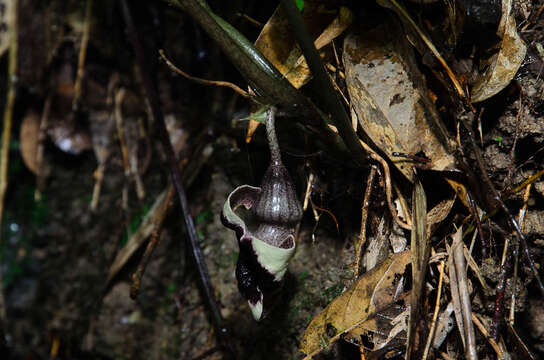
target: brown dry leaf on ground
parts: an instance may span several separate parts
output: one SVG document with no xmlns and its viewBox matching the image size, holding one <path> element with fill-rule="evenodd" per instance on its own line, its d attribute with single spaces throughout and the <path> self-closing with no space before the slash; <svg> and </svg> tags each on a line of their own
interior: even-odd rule
<svg viewBox="0 0 544 360">
<path fill-rule="evenodd" d="M 421 153 L 430 160 L 428 166 L 435 170 L 454 169 L 454 159 L 449 150 L 453 146 L 448 138 L 434 106 L 428 97 L 424 80 L 416 65 L 413 53 L 406 41 L 400 27 L 390 18 L 385 18 L 384 22 L 374 28 L 349 34 L 344 41 L 344 63 L 346 71 L 346 81 L 352 104 L 352 114 L 365 132 L 380 149 L 386 153 L 401 172 L 409 179 L 413 178 L 413 163 L 408 159 L 391 156 L 394 152 L 414 154 Z"/>
<path fill-rule="evenodd" d="M 297 45 L 294 34 L 289 25 L 282 8 L 280 5 L 264 27 L 255 43 L 255 47 L 288 79 L 295 88 L 299 88 L 310 80 L 311 74 L 308 67 L 303 59 L 301 50 Z M 316 38 L 316 49 L 321 49 L 339 35 L 351 24 L 352 14 L 347 8 L 334 9 L 324 7 L 323 3 L 316 1 L 306 1 L 302 13 L 304 21 L 313 38 Z"/>
<path fill-rule="evenodd" d="M 282 6 L 278 7 L 262 30 L 254 45 L 278 70 L 297 90 L 311 80 L 311 73 L 286 18 Z M 322 49 L 345 31 L 352 21 L 353 15 L 349 9 L 343 7 L 339 9 L 327 8 L 321 1 L 305 1 L 302 13 L 305 24 L 315 40 L 315 45 L 318 50 Z M 250 141 L 259 124 L 256 120 L 251 120 L 249 124 L 246 141 Z M 321 55 L 325 58 L 326 52 L 322 51 Z"/>
<path fill-rule="evenodd" d="M 411 233 L 412 276 L 412 288 L 410 300 L 410 321 L 408 329 L 408 337 L 406 354 L 408 359 L 415 359 L 419 349 L 425 341 L 422 332 L 418 331 L 420 322 L 424 317 L 425 311 L 424 307 L 425 285 L 425 279 L 430 251 L 427 228 L 427 208 L 426 204 L 427 200 L 425 192 L 419 179 L 415 177 L 412 199 L 412 221 L 413 227 Z"/>
<path fill-rule="evenodd" d="M 335 299 L 319 314 L 315 316 L 305 331 L 299 350 L 310 356 L 315 354 L 339 339 L 342 334 L 352 330 L 361 324 L 376 312 L 386 308 L 398 298 L 402 276 L 411 260 L 410 250 L 392 255 L 378 266 L 361 276 L 353 286 Z"/>
<path fill-rule="evenodd" d="M 502 5 L 502 15 L 497 34 L 502 39 L 499 52 L 491 57 L 488 61 L 488 67 L 486 71 L 480 74 L 473 87 L 471 93 L 471 102 L 479 102 L 485 100 L 493 96 L 506 87 L 514 77 L 522 63 L 525 57 L 527 48 L 517 31 L 514 16 L 512 12 L 512 0 L 503 0 Z"/>
</svg>

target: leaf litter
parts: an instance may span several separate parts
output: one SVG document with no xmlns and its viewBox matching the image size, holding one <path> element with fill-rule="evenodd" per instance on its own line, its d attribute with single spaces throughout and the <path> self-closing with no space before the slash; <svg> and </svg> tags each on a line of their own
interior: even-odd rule
<svg viewBox="0 0 544 360">
<path fill-rule="evenodd" d="M 373 28 L 351 32 L 344 41 L 344 64 L 346 71 L 346 82 L 351 100 L 352 114 L 365 133 L 389 158 L 395 165 L 409 180 L 413 179 L 414 163 L 406 159 L 393 156 L 393 153 L 421 154 L 430 160 L 429 167 L 434 170 L 453 170 L 455 166 L 451 150 L 453 146 L 430 99 L 422 76 L 417 68 L 412 50 L 402 39 L 403 35 L 402 30 L 391 17 L 386 17 L 385 21 Z"/>
</svg>

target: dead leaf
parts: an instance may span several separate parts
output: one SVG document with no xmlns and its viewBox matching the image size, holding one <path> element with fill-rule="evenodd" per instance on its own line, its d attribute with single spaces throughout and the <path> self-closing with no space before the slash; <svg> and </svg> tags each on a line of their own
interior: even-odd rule
<svg viewBox="0 0 544 360">
<path fill-rule="evenodd" d="M 282 7 L 279 6 L 262 30 L 255 43 L 255 47 L 278 69 L 281 74 L 287 77 L 293 86 L 299 88 L 310 79 L 310 72 L 303 59 L 301 50 L 297 45 L 295 37 L 290 27 Z M 325 46 L 336 37 L 341 34 L 350 23 L 352 18 L 351 13 L 347 8 L 341 8 L 337 17 L 337 9 L 325 7 L 321 1 L 306 1 L 302 13 L 303 20 L 311 36 L 317 39 L 315 43 L 318 50 Z"/>
<path fill-rule="evenodd" d="M 394 301 L 398 292 L 397 288 L 407 267 L 411 260 L 410 250 L 397 254 L 393 254 L 378 266 L 362 275 L 352 287 L 332 301 L 320 314 L 316 315 L 306 329 L 300 345 L 300 351 L 311 357 L 315 354 L 339 339 L 342 334 L 352 330 L 361 324 L 380 309 L 384 309 Z"/>
<path fill-rule="evenodd" d="M 452 314 L 454 310 L 453 302 L 449 302 L 445 310 L 440 314 L 435 333 L 433 341 L 433 348 L 436 349 L 441 348 L 442 344 L 454 326 L 454 322 L 452 318 Z"/>
<path fill-rule="evenodd" d="M 427 223 L 429 237 L 439 224 L 447 217 L 451 210 L 455 201 L 456 196 L 454 194 L 452 199 L 447 199 L 442 201 L 430 210 L 427 214 Z"/>
<path fill-rule="evenodd" d="M 425 292 L 425 278 L 430 252 L 427 229 L 427 216 L 426 195 L 422 185 L 418 178 L 415 178 L 412 199 L 412 220 L 411 243 L 412 267 L 412 288 L 410 302 L 410 322 L 408 330 L 407 352 L 406 350 L 407 359 L 413 359 L 424 342 L 423 334 L 417 329 L 420 329 L 419 323 L 423 318 L 424 311 L 423 307 Z"/>
<path fill-rule="evenodd" d="M 514 77 L 525 57 L 526 53 L 526 45 L 520 37 L 517 31 L 514 16 L 512 12 L 512 0 L 502 0 L 502 16 L 498 28 L 497 35 L 502 39 L 499 52 L 491 57 L 488 61 L 488 69 L 478 77 L 471 91 L 471 100 L 473 103 L 485 100 L 493 96 L 506 87 Z"/>
<path fill-rule="evenodd" d="M 315 41 L 314 44 L 318 51 L 333 41 L 337 37 L 342 34 L 351 23 L 353 19 L 353 15 L 350 10 L 344 7 L 340 7 L 338 15 L 327 27 Z M 303 55 L 301 55 L 289 71 L 285 75 L 286 77 L 295 88 L 300 88 L 310 80 L 311 73 Z"/>
<path fill-rule="evenodd" d="M 462 238 L 463 231 L 461 226 L 453 236 L 453 242 L 451 248 L 449 249 L 448 272 L 450 279 L 450 287 L 454 308 L 455 316 L 465 350 L 465 355 L 467 359 L 477 359 L 474 330 L 473 326 L 470 293 L 466 270 L 465 256 L 463 251 L 464 245 Z"/>
<path fill-rule="evenodd" d="M 445 177 L 445 179 L 453 190 L 456 192 L 457 196 L 462 202 L 465 206 L 470 212 L 471 209 L 465 185 L 449 177 Z"/>
<path fill-rule="evenodd" d="M 344 64 L 346 72 L 346 81 L 352 105 L 352 117 L 356 118 L 364 131 L 382 151 L 386 153 L 397 167 L 409 180 L 413 179 L 413 162 L 409 159 L 391 156 L 395 152 L 414 154 L 422 154 L 430 160 L 429 167 L 435 170 L 454 169 L 454 158 L 449 151 L 453 146 L 428 95 L 423 77 L 417 67 L 412 49 L 406 42 L 402 29 L 396 25 L 391 17 L 386 17 L 381 24 L 371 29 L 362 29 L 358 32 L 349 34 L 344 41 Z"/>
<path fill-rule="evenodd" d="M 276 10 L 262 30 L 255 43 L 255 47 L 264 55 L 295 88 L 300 88 L 311 79 L 311 73 L 300 49 L 297 45 L 296 40 L 281 5 Z M 349 9 L 341 6 L 339 10 L 332 8 L 327 8 L 322 1 L 306 0 L 302 12 L 303 20 L 310 34 L 316 39 L 314 43 L 317 49 L 320 50 L 330 43 L 343 32 L 351 23 L 353 16 Z M 250 142 L 252 136 L 260 124 L 256 121 L 251 119 L 246 137 L 246 142 Z M 325 52 L 321 52 L 322 57 L 325 57 Z"/>
<path fill-rule="evenodd" d="M 27 113 L 22 122 L 20 130 L 20 147 L 21 155 L 26 166 L 30 171 L 36 175 L 39 173 L 37 158 L 37 152 L 39 140 L 40 128 L 40 119 L 38 113 L 32 112 Z"/>
</svg>

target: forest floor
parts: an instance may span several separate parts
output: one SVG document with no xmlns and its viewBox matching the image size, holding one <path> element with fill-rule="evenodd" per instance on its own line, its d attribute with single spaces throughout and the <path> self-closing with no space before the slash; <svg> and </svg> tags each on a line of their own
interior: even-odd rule
<svg viewBox="0 0 544 360">
<path fill-rule="evenodd" d="M 120 249 L 128 243 L 170 181 L 162 152 L 154 141 L 147 142 L 136 135 L 136 157 L 151 157 L 141 175 L 145 196 L 138 198 L 135 178 L 127 178 L 122 151 L 113 126 L 92 127 L 110 110 L 105 101 L 113 72 L 127 90 L 123 111 L 136 124 L 146 116 L 145 102 L 131 71 L 131 49 L 124 39 L 124 27 L 116 22 L 114 6 L 97 1 L 98 13 L 104 15 L 94 28 L 89 45 L 87 95 L 82 100 L 85 121 L 81 129 L 71 130 L 85 138 L 80 148 L 63 151 L 58 147 L 65 135 L 51 136 L 43 142 L 47 176 L 42 174 L 41 199 L 36 200 L 37 179 L 20 157 L 24 139 L 17 137 L 31 108 L 39 112 L 47 101 L 51 78 L 61 83 L 63 69 L 76 73 L 78 42 L 66 34 L 51 63 L 41 57 L 31 45 L 45 40 L 45 33 L 32 37 L 47 20 L 21 24 L 22 52 L 28 52 L 28 58 L 21 61 L 21 82 L 15 114 L 2 233 L 2 273 L 7 312 L 5 338 L 11 357 L 18 359 L 195 359 L 204 354 L 207 359 L 222 359 L 207 308 L 202 298 L 177 199 L 166 215 L 159 244 L 146 269 L 137 299 L 130 299 L 131 278 L 146 248 L 142 244 L 109 280 L 108 275 Z M 245 144 L 245 121 L 231 125 L 231 119 L 248 116 L 248 103 L 228 90 L 199 86 L 171 73 L 163 63 L 156 70 L 166 114 L 176 114 L 172 125 L 181 133 L 180 158 L 199 163 L 186 192 L 219 306 L 240 359 L 301 359 L 299 344 L 310 320 L 353 283 L 354 246 L 360 234 L 362 201 L 369 170 L 358 168 L 346 158 L 342 162 L 321 152 L 316 155 L 302 156 L 306 151 L 294 125 L 279 126 L 278 135 L 284 149 L 284 160 L 296 183 L 298 194 L 304 194 L 309 166 L 319 175 L 314 201 L 334 215 L 322 211 L 318 225 L 310 209 L 306 212 L 297 237 L 297 249 L 286 276 L 282 301 L 268 318 L 258 323 L 253 320 L 245 299 L 239 294 L 234 273 L 239 249 L 233 232 L 221 225 L 220 214 L 228 194 L 240 184 L 258 185 L 269 160 L 264 130 L 259 128 L 250 144 Z M 498 190 L 511 188 L 541 170 L 544 158 L 544 18 L 540 16 L 528 29 L 519 33 L 527 45 L 527 55 L 512 83 L 486 103 L 481 120 L 481 144 L 487 172 Z M 186 69 L 205 78 L 226 79 L 242 85 L 243 79 L 205 34 L 185 16 L 177 29 L 170 10 L 152 2 L 137 9 L 136 18 L 142 19 L 147 11 L 155 18 L 168 18 L 168 26 L 158 29 L 150 19 L 142 27 L 142 32 L 164 37 L 164 47 Z M 520 255 L 519 278 L 507 281 L 505 298 L 516 297 L 515 322 L 518 335 L 540 359 L 544 354 L 544 303 L 525 260 Z M 503 246 L 505 216 L 498 215 L 494 222 L 483 224 L 491 240 L 488 259 L 476 258 L 492 293 L 473 295 L 473 309 L 492 321 Z M 529 195 L 523 230 L 538 269 L 544 264 L 544 180 L 537 179 Z M 368 244 L 377 244 L 384 226 L 390 227 L 389 238 L 410 240 L 410 235 L 383 214 L 388 212 L 381 180 L 373 192 L 368 221 Z M 454 193 L 439 173 L 423 171 L 422 180 L 429 204 L 435 204 Z M 54 17 L 85 13 L 74 4 L 63 6 L 54 1 L 49 8 L 31 0 L 21 0 L 22 11 Z M 358 358 L 359 348 L 341 341 L 320 356 L 331 359 Z M 91 211 L 99 154 L 105 148 L 109 149 L 96 210 Z M 60 128 L 74 119 L 62 113 L 62 93 L 52 99 L 51 123 Z M 387 257 L 390 247 L 366 248 L 362 266 Z M 516 2 L 514 10 L 518 19 L 541 8 L 543 1 Z M 265 23 L 274 10 L 275 3 L 260 7 L 248 5 L 247 13 Z M 470 213 L 459 200 L 444 223 L 453 223 Z M 522 191 L 506 201 L 516 217 L 524 203 Z M 259 30 L 236 17 L 238 26 L 254 41 Z M 480 358 L 493 358 L 493 353 L 478 333 Z M 81 21 L 66 19 L 65 28 L 77 28 Z M 437 234 L 451 233 L 451 226 L 442 225 Z M 438 235 L 432 241 L 443 245 Z M 221 5 L 210 1 L 221 13 Z"/>
</svg>

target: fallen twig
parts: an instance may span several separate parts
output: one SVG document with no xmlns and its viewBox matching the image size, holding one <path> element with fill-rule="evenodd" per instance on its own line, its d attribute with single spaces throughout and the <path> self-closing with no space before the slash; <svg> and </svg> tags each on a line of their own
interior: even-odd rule
<svg viewBox="0 0 544 360">
<path fill-rule="evenodd" d="M 518 220 L 520 224 L 522 231 L 524 230 L 525 218 L 529 196 L 532 185 L 530 183 L 526 188 L 523 199 L 523 204 L 522 209 L 520 209 Z M 515 289 L 517 278 L 518 270 L 519 248 L 519 244 L 517 241 L 514 245 L 513 255 L 514 261 L 514 266 L 512 280 Z M 511 297 L 510 310 L 508 321 L 511 326 L 515 325 L 514 324 L 515 306 L 516 296 L 516 292 L 512 291 Z"/>
<path fill-rule="evenodd" d="M 471 304 L 468 286 L 464 253 L 463 249 L 464 245 L 462 241 L 462 232 L 461 230 L 456 233 L 454 241 L 452 245 L 452 255 L 454 259 L 456 275 L 457 276 L 459 295 L 461 302 L 461 312 L 463 317 L 466 346 L 465 352 L 467 359 L 473 360 L 477 359 L 476 345 L 476 341 L 471 319 L 472 317 Z"/>
<path fill-rule="evenodd" d="M 475 223 L 478 230 L 478 235 L 480 239 L 481 243 L 481 247 L 482 257 L 484 259 L 488 257 L 488 253 L 487 252 L 488 246 L 486 243 L 484 236 L 483 229 L 481 223 L 479 214 L 476 206 L 472 197 L 468 191 L 467 193 L 467 197 L 470 207 L 471 212 Z"/>
<path fill-rule="evenodd" d="M 519 237 L 523 251 L 527 259 L 528 264 L 537 282 L 540 292 L 544 297 L 544 284 L 540 278 L 539 274 L 529 250 L 528 244 L 526 238 L 523 234 L 519 225 L 495 188 L 489 177 L 485 168 L 481 152 L 477 145 L 470 127 L 467 121 L 469 116 L 473 116 L 473 113 L 469 113 L 468 116 L 460 116 L 459 119 L 467 131 L 470 143 L 479 169 L 482 177 L 491 192 L 493 199 L 496 203 L 497 207 L 503 210 L 507 216 L 510 223 Z"/>
<path fill-rule="evenodd" d="M 4 113 L 4 124 L 2 136 L 2 142 L 0 158 L 0 230 L 2 226 L 5 196 L 8 183 L 8 172 L 9 150 L 13 115 L 16 93 L 18 65 L 17 67 L 18 47 L 18 1 L 14 1 L 10 8 L 13 13 L 10 16 L 12 22 L 9 26 L 9 59 L 8 57 L 7 92 Z M 6 314 L 5 300 L 3 294 L 2 271 L 0 271 L 0 347 L 4 342 L 4 337 L 3 330 Z M 0 233 L 0 249 L 2 244 L 2 237 Z M 0 256 L 0 264 L 1 262 L 1 254 Z"/>
<path fill-rule="evenodd" d="M 504 292 L 505 292 L 507 275 L 510 269 L 510 256 L 508 256 L 508 243 L 509 242 L 505 241 L 504 254 L 503 260 L 504 260 L 501 264 L 501 270 L 496 288 L 496 294 L 493 321 L 491 327 L 491 335 L 493 339 L 498 340 L 499 329 L 502 322 L 503 316 Z"/>
<path fill-rule="evenodd" d="M 504 353 L 503 351 L 494 339 L 491 337 L 486 328 L 480 319 L 476 314 L 472 313 L 472 321 L 478 328 L 482 334 L 485 339 L 487 339 L 487 340 L 493 349 L 497 354 L 498 359 L 504 359 Z"/>
<path fill-rule="evenodd" d="M 189 75 L 174 65 L 166 56 L 163 49 L 159 49 L 159 53 L 161 57 L 172 71 L 194 82 L 205 85 L 218 86 L 231 88 L 234 91 L 245 98 L 249 98 L 250 96 L 248 93 L 236 85 L 232 83 L 224 81 L 215 81 L 203 79 Z"/>
<path fill-rule="evenodd" d="M 362 214 L 360 232 L 359 240 L 357 244 L 355 265 L 354 272 L 354 279 L 357 279 L 359 274 L 361 255 L 362 249 L 366 241 L 366 229 L 368 214 L 369 202 L 372 189 L 373 183 L 376 173 L 376 166 L 372 165 L 370 173 L 367 179 L 366 189 L 364 195 L 362 209 Z"/>
<path fill-rule="evenodd" d="M 45 175 L 46 177 L 44 166 L 44 145 L 47 135 L 47 131 L 49 122 L 49 118 L 52 100 L 52 96 L 51 94 L 47 96 L 45 101 L 40 122 L 40 127 L 39 131 L 38 144 L 36 154 L 37 181 L 37 188 L 35 194 L 35 200 L 40 201 L 43 189 L 44 191 L 45 185 Z"/>
<path fill-rule="evenodd" d="M 424 351 L 423 360 L 426 360 L 428 356 L 430 347 L 433 340 L 437 322 L 441 294 L 442 286 L 444 275 L 444 267 L 445 265 L 444 260 L 441 260 L 439 270 L 439 282 L 438 286 L 436 299 L 431 326 Z"/>
<path fill-rule="evenodd" d="M 171 203 L 172 198 L 174 194 L 174 187 L 170 185 L 164 200 L 158 210 L 158 214 L 154 216 L 153 223 L 154 228 L 151 237 L 151 239 L 148 244 L 136 271 L 132 276 L 132 284 L 130 292 L 131 299 L 137 299 L 140 289 L 140 282 L 154 250 L 159 242 L 163 223 Z"/>
<path fill-rule="evenodd" d="M 403 221 L 398 215 L 394 204 L 392 200 L 392 188 L 390 171 L 389 166 L 385 160 L 369 146 L 361 140 L 359 140 L 363 148 L 369 153 L 370 157 L 381 164 L 384 170 L 384 174 L 386 195 L 388 205 L 393 218 L 397 223 L 401 227 L 410 231 L 412 228 L 411 220 L 407 217 L 407 222 Z"/>
<path fill-rule="evenodd" d="M 84 25 L 83 34 L 81 42 L 79 55 L 78 60 L 78 65 L 76 79 L 74 87 L 73 108 L 77 110 L 81 93 L 81 86 L 84 74 L 84 68 L 87 51 L 88 43 L 90 35 L 92 12 L 93 0 L 87 0 L 86 5 Z"/>
</svg>

